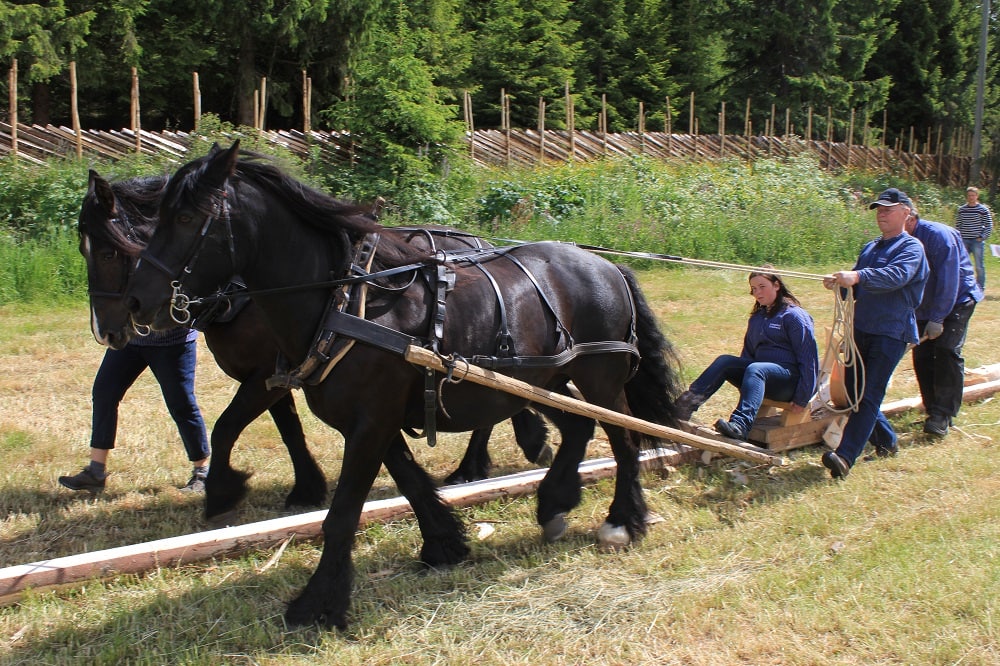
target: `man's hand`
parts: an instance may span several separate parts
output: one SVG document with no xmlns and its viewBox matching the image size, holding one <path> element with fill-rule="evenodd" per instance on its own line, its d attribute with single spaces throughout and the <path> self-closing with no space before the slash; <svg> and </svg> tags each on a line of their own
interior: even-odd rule
<svg viewBox="0 0 1000 666">
<path fill-rule="evenodd" d="M 943 332 L 943 322 L 928 321 L 924 328 L 923 335 L 929 340 L 937 339 Z"/>
<path fill-rule="evenodd" d="M 859 275 L 857 271 L 839 271 L 823 278 L 824 287 L 831 290 L 839 286 L 845 288 L 853 286 L 859 282 Z"/>
</svg>

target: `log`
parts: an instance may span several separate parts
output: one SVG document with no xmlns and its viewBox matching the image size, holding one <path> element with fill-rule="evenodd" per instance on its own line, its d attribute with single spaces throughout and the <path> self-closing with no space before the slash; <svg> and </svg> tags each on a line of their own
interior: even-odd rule
<svg viewBox="0 0 1000 666">
<path fill-rule="evenodd" d="M 63 557 L 0 569 L 0 606 L 14 603 L 29 589 L 39 590 L 69 587 L 90 579 L 109 578 L 124 574 L 137 574 L 159 567 L 176 566 L 256 549 L 266 549 L 290 538 L 314 539 L 320 536 L 327 510 L 318 510 L 297 515 L 223 528 L 87 553 Z M 439 494 L 452 506 L 463 507 L 503 498 L 518 497 L 534 493 L 548 469 L 544 468 L 439 489 Z M 365 502 L 360 525 L 399 519 L 413 512 L 405 497 Z M 614 476 L 617 464 L 610 457 L 581 462 L 579 469 L 581 479 L 588 483 Z M 695 450 L 683 447 L 679 450 L 660 449 L 643 452 L 641 460 L 675 465 L 696 460 Z"/>
<path fill-rule="evenodd" d="M 786 464 L 782 457 L 773 455 L 766 450 L 752 445 L 737 445 L 685 432 L 681 430 L 649 422 L 534 386 L 525 382 L 472 365 L 465 365 L 453 375 L 459 380 L 465 380 L 516 395 L 535 402 L 660 438 L 689 445 L 701 449 L 753 462 L 776 466 Z M 445 373 L 449 371 L 441 358 L 433 352 L 415 345 L 410 345 L 404 355 L 407 361 Z"/>
<path fill-rule="evenodd" d="M 963 402 L 969 402 L 983 399 L 1000 391 L 1000 378 L 989 381 L 969 384 L 968 382 L 963 391 Z M 918 397 L 907 398 L 887 403 L 883 403 L 881 411 L 888 416 L 897 414 L 914 409 L 923 409 L 922 398 Z"/>
</svg>

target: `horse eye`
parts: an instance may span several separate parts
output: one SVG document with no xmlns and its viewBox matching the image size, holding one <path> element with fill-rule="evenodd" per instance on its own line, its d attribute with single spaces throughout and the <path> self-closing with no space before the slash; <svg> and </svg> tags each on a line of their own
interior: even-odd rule
<svg viewBox="0 0 1000 666">
<path fill-rule="evenodd" d="M 192 215 L 183 211 L 176 216 L 176 223 L 183 225 L 187 225 L 191 223 L 193 219 Z"/>
<path fill-rule="evenodd" d="M 117 251 L 113 250 L 105 250 L 100 253 L 100 257 L 102 261 L 109 262 L 113 260 L 117 257 Z"/>
</svg>

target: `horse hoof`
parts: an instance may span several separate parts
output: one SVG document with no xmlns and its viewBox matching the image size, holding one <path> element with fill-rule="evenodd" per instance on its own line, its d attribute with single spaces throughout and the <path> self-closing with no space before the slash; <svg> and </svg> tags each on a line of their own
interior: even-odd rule
<svg viewBox="0 0 1000 666">
<path fill-rule="evenodd" d="M 623 550 L 632 542 L 628 532 L 624 526 L 614 526 L 608 522 L 604 522 L 598 531 L 598 539 L 600 550 L 607 552 L 615 552 Z"/>
<path fill-rule="evenodd" d="M 540 451 L 534 462 L 541 467 L 546 467 L 550 466 L 554 458 L 554 453 L 553 448 L 546 443 Z"/>
<path fill-rule="evenodd" d="M 543 525 L 543 531 L 544 539 L 548 542 L 555 542 L 564 536 L 567 530 L 566 513 L 562 512 L 557 514 Z"/>
<path fill-rule="evenodd" d="M 236 508 L 234 508 L 218 514 L 206 517 L 207 522 L 215 528 L 230 526 L 236 524 L 239 512 Z"/>
</svg>

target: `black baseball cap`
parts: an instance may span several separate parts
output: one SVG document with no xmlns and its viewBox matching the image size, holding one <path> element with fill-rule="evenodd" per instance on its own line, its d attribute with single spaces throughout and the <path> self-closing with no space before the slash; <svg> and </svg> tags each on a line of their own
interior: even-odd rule
<svg viewBox="0 0 1000 666">
<path fill-rule="evenodd" d="M 873 210 L 879 206 L 893 206 L 902 204 L 912 208 L 912 203 L 906 193 L 894 188 L 889 188 L 882 192 L 875 201 L 869 205 L 869 209 Z"/>
</svg>

